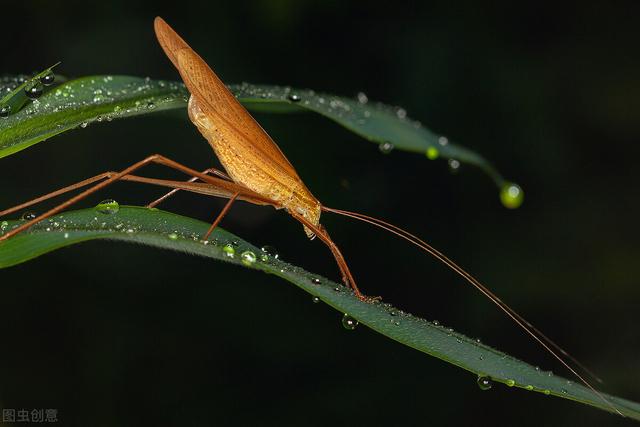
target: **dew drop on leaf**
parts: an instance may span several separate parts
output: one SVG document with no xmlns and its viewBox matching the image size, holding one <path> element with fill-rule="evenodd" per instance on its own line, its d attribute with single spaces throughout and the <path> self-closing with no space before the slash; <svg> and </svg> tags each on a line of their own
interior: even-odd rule
<svg viewBox="0 0 640 427">
<path fill-rule="evenodd" d="M 380 144 L 379 145 L 379 149 L 381 153 L 386 154 L 390 153 L 394 148 L 394 145 L 390 142 L 386 141 Z"/>
<path fill-rule="evenodd" d="M 356 319 L 352 317 L 347 314 L 344 314 L 341 321 L 344 328 L 348 330 L 353 330 L 357 327 L 359 323 Z"/>
<path fill-rule="evenodd" d="M 312 298 L 312 302 L 315 304 L 319 303 L 322 300 L 319 297 L 315 296 Z"/>
<path fill-rule="evenodd" d="M 426 157 L 430 160 L 434 160 L 438 158 L 439 156 L 439 151 L 436 147 L 430 146 L 426 151 Z"/>
<path fill-rule="evenodd" d="M 265 245 L 261 247 L 261 251 L 265 254 L 275 259 L 279 259 L 279 255 L 275 247 L 269 245 Z"/>
<path fill-rule="evenodd" d="M 230 244 L 226 244 L 222 249 L 225 255 L 230 258 L 234 258 L 235 254 L 235 248 Z"/>
<path fill-rule="evenodd" d="M 26 212 L 24 212 L 21 217 L 21 220 L 27 221 L 35 219 L 37 216 L 34 212 L 28 211 Z"/>
<path fill-rule="evenodd" d="M 9 115 L 11 111 L 11 106 L 9 105 L 2 105 L 4 106 L 0 107 L 0 117 L 3 118 L 7 118 Z"/>
<path fill-rule="evenodd" d="M 524 197 L 524 193 L 521 187 L 517 184 L 510 182 L 506 182 L 502 187 L 500 191 L 500 199 L 503 205 L 507 208 L 511 209 L 515 209 L 519 207 L 523 203 Z"/>
<path fill-rule="evenodd" d="M 449 169 L 451 173 L 457 173 L 460 167 L 460 163 L 458 160 L 454 159 L 449 159 L 448 162 Z"/>
<path fill-rule="evenodd" d="M 318 278 L 312 278 L 311 280 L 312 284 L 317 285 L 321 284 L 321 280 Z"/>
<path fill-rule="evenodd" d="M 101 201 L 95 208 L 99 213 L 106 214 L 114 214 L 118 212 L 120 207 L 118 202 L 112 199 L 108 199 Z"/>
<path fill-rule="evenodd" d="M 479 376 L 477 380 L 477 384 L 480 389 L 483 390 L 488 390 L 492 388 L 493 384 L 493 382 L 490 377 L 486 376 Z"/>
<path fill-rule="evenodd" d="M 36 80 L 28 84 L 24 87 L 25 95 L 31 99 L 35 99 L 41 96 L 43 92 L 44 88 L 42 84 L 39 80 Z"/>
<path fill-rule="evenodd" d="M 256 260 L 256 256 L 254 252 L 250 251 L 244 251 L 241 255 L 241 260 L 244 265 L 249 266 L 255 264 Z"/>
<path fill-rule="evenodd" d="M 39 80 L 43 85 L 48 86 L 54 83 L 55 79 L 55 75 L 52 71 L 48 71 L 47 73 L 41 76 Z"/>
<path fill-rule="evenodd" d="M 292 102 L 300 102 L 302 98 L 299 95 L 295 94 L 289 94 L 287 98 Z"/>
<path fill-rule="evenodd" d="M 178 234 L 176 233 L 169 233 L 167 237 L 171 240 L 177 240 L 178 238 Z"/>
</svg>

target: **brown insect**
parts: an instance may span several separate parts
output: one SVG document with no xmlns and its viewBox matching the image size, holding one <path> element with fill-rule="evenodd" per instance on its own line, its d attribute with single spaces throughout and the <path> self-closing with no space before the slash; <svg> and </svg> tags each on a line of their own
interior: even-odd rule
<svg viewBox="0 0 640 427">
<path fill-rule="evenodd" d="M 210 144 L 227 173 L 212 168 L 199 172 L 156 153 L 119 172 L 106 172 L 1 212 L 2 216 L 21 210 L 42 201 L 91 184 L 97 184 L 35 218 L 0 236 L 0 242 L 10 238 L 44 219 L 56 214 L 93 193 L 119 180 L 133 181 L 173 188 L 173 190 L 149 205 L 153 207 L 170 197 L 177 191 L 184 190 L 229 199 L 203 238 L 207 239 L 237 199 L 260 205 L 269 205 L 277 209 L 283 209 L 302 225 L 309 238 L 317 237 L 329 247 L 341 272 L 343 282 L 352 289 L 358 298 L 369 303 L 379 299 L 366 296 L 361 293 L 343 255 L 320 222 L 321 212 L 331 212 L 366 222 L 395 234 L 434 256 L 461 276 L 486 296 L 587 386 L 611 407 L 614 407 L 569 365 L 560 354 L 586 370 L 580 363 L 513 310 L 471 275 L 421 239 L 394 225 L 362 214 L 326 207 L 307 188 L 291 164 L 276 144 L 238 101 L 206 63 L 162 18 L 157 17 L 154 22 L 155 32 L 159 42 L 167 56 L 178 70 L 191 95 L 188 104 L 189 117 Z M 193 177 L 185 182 L 148 178 L 131 174 L 149 163 L 161 164 Z"/>
</svg>

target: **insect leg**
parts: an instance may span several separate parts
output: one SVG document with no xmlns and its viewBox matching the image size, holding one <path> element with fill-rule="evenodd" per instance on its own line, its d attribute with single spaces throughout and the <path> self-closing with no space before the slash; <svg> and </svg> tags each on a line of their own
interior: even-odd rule
<svg viewBox="0 0 640 427">
<path fill-rule="evenodd" d="M 222 219 L 228 212 L 233 204 L 237 199 L 240 193 L 235 193 L 228 201 L 225 205 L 223 209 L 219 214 L 210 227 L 204 236 L 202 240 L 207 240 L 211 234 L 218 225 Z"/>
<path fill-rule="evenodd" d="M 148 204 L 146 207 L 151 208 L 155 207 L 166 200 L 171 197 L 176 193 L 182 189 L 179 188 L 175 188 L 168 192 L 161 197 Z M 213 174 L 227 180 L 231 180 L 226 174 L 219 170 L 214 168 L 209 168 L 201 172 L 203 174 Z M 193 177 L 185 182 L 194 182 L 200 178 L 197 177 Z"/>
<path fill-rule="evenodd" d="M 150 163 L 157 163 L 199 178 L 204 181 L 211 184 L 218 184 L 224 187 L 233 184 L 220 179 L 205 175 L 197 171 L 158 154 L 154 154 L 138 162 L 119 172 L 115 173 L 107 172 L 101 175 L 109 178 L 88 189 L 60 204 L 32 220 L 28 221 L 12 230 L 0 236 L 0 241 L 5 240 L 27 229 L 37 223 L 61 211 L 101 189 L 106 187 L 128 175 L 138 169 Z M 95 177 L 88 180 L 82 181 L 74 187 L 73 185 L 49 194 L 63 194 L 65 189 L 72 188 L 77 188 L 83 184 L 88 186 L 87 182 L 97 178 Z M 31 205 L 36 202 L 31 201 L 20 206 Z M 37 200 L 45 199 L 50 195 L 45 195 Z M 16 208 L 12 208 L 7 211 L 14 211 Z"/>
<path fill-rule="evenodd" d="M 91 184 L 114 175 L 117 172 L 106 172 L 95 176 L 79 182 L 49 193 L 16 206 L 0 211 L 0 217 L 19 211 L 41 202 L 57 196 Z"/>
<path fill-rule="evenodd" d="M 356 297 L 365 302 L 374 302 L 380 299 L 377 297 L 370 297 L 362 294 L 358 287 L 345 259 L 338 247 L 333 241 L 324 227 L 321 225 L 316 226 L 299 214 L 290 211 L 289 213 L 292 217 L 300 222 L 314 232 L 319 239 L 328 246 L 331 251 L 342 274 L 342 281 L 353 290 Z"/>
</svg>

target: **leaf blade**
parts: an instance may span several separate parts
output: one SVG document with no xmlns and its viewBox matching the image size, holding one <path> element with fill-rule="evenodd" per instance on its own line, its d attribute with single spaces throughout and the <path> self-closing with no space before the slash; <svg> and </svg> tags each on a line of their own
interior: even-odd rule
<svg viewBox="0 0 640 427">
<path fill-rule="evenodd" d="M 465 336 L 406 313 L 388 305 L 363 303 L 341 285 L 324 278 L 316 285 L 311 279 L 321 277 L 276 259 L 269 258 L 264 262 L 259 260 L 248 267 L 280 276 L 323 301 L 342 313 L 347 313 L 372 329 L 394 340 L 479 375 L 489 375 L 494 381 L 579 402 L 611 412 L 613 411 L 587 388 L 559 376 L 551 375 L 515 358 Z M 27 233 L 20 234 L 0 244 L 0 268 L 11 266 L 59 248 L 92 239 L 109 239 L 141 243 L 156 247 L 180 251 L 246 266 L 238 255 L 243 251 L 253 251 L 259 258 L 262 254 L 258 248 L 221 229 L 217 229 L 214 234 L 217 243 L 204 244 L 200 238 L 208 227 L 206 223 L 166 212 L 135 207 L 121 207 L 115 215 L 97 214 L 95 208 L 69 212 L 39 223 Z M 640 420 L 640 404 L 609 395 L 603 395 L 629 418 Z M 238 241 L 234 257 L 229 257 L 223 246 Z M 4 233 L 19 222 L 0 223 L 0 231 Z"/>
<path fill-rule="evenodd" d="M 0 120 L 0 158 L 13 154 L 56 135 L 95 122 L 106 122 L 116 119 L 154 113 L 165 110 L 185 108 L 189 94 L 182 83 L 127 76 L 90 76 L 66 81 L 16 113 Z M 289 113 L 299 111 L 310 111 L 324 116 L 369 141 L 379 144 L 389 143 L 397 149 L 448 159 L 453 159 L 479 167 L 492 178 L 499 188 L 506 183 L 498 171 L 481 155 L 467 148 L 454 144 L 407 117 L 403 110 L 372 102 L 363 103 L 349 98 L 280 86 L 253 85 L 244 83 L 228 86 L 232 92 L 246 107 L 256 111 L 276 113 Z"/>
</svg>

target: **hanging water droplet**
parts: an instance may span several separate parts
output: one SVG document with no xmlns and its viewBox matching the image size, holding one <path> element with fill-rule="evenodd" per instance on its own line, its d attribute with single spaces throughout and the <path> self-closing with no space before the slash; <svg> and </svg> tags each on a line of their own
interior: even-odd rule
<svg viewBox="0 0 640 427">
<path fill-rule="evenodd" d="M 533 385 L 528 385 L 524 387 L 526 388 L 525 389 L 529 391 L 532 391 L 534 389 Z"/>
<path fill-rule="evenodd" d="M 347 314 L 344 314 L 341 321 L 344 328 L 348 330 L 353 330 L 357 327 L 359 323 L 356 319 L 352 317 Z"/>
<path fill-rule="evenodd" d="M 27 97 L 31 99 L 35 99 L 41 96 L 43 92 L 44 88 L 42 84 L 39 80 L 31 82 L 24 87 L 24 91 Z"/>
<path fill-rule="evenodd" d="M 234 258 L 235 254 L 235 248 L 230 244 L 226 244 L 222 249 L 225 255 L 230 258 Z"/>
<path fill-rule="evenodd" d="M 24 212 L 21 217 L 21 220 L 28 221 L 35 219 L 37 216 L 34 212 L 28 211 L 26 212 Z"/>
<path fill-rule="evenodd" d="M 244 265 L 249 266 L 255 264 L 256 260 L 256 256 L 254 252 L 250 251 L 244 251 L 241 255 L 241 261 Z"/>
<path fill-rule="evenodd" d="M 458 160 L 454 159 L 449 159 L 448 162 L 449 169 L 451 173 L 457 173 L 460 167 L 460 163 Z"/>
<path fill-rule="evenodd" d="M 479 338 L 477 338 L 475 339 L 476 343 L 480 344 L 481 343 L 481 339 Z"/>
<path fill-rule="evenodd" d="M 367 104 L 368 100 L 368 98 L 366 94 L 362 92 L 358 92 L 357 97 L 358 102 L 361 104 Z"/>
<path fill-rule="evenodd" d="M 438 158 L 439 156 L 439 151 L 436 147 L 432 146 L 426 150 L 426 157 L 430 160 L 434 160 Z"/>
<path fill-rule="evenodd" d="M 279 259 L 279 253 L 278 253 L 276 248 L 272 246 L 268 245 L 265 245 L 261 247 L 261 251 L 265 254 L 275 259 Z M 264 258 L 263 261 L 265 260 Z"/>
<path fill-rule="evenodd" d="M 50 69 L 46 74 L 42 75 L 39 80 L 43 85 L 48 86 L 54 83 L 55 79 L 55 75 L 54 74 Z"/>
<path fill-rule="evenodd" d="M 394 148 L 394 145 L 390 142 L 386 141 L 380 144 L 379 145 L 379 149 L 381 153 L 386 154 L 390 153 Z"/>
<path fill-rule="evenodd" d="M 437 320 L 435 320 L 432 322 L 435 326 L 439 326 L 440 324 L 441 323 Z"/>
<path fill-rule="evenodd" d="M 312 284 L 317 285 L 321 284 L 322 283 L 320 279 L 318 278 L 312 278 L 311 280 Z"/>
<path fill-rule="evenodd" d="M 312 302 L 316 304 L 320 302 L 322 300 L 319 297 L 315 296 L 312 298 Z"/>
<path fill-rule="evenodd" d="M 112 199 L 108 199 L 101 201 L 95 208 L 97 211 L 103 214 L 114 214 L 118 212 L 120 207 L 118 202 Z"/>
<path fill-rule="evenodd" d="M 86 128 L 88 126 L 88 122 L 82 122 L 80 125 L 81 128 Z"/>
<path fill-rule="evenodd" d="M 167 236 L 170 240 L 174 240 L 174 241 L 178 239 L 178 237 L 179 237 L 177 233 L 174 232 L 167 235 Z"/>
<path fill-rule="evenodd" d="M 550 393 L 550 390 L 546 389 L 542 392 L 546 395 L 550 395 L 551 391 Z"/>
<path fill-rule="evenodd" d="M 513 387 L 515 385 L 515 381 L 513 379 L 509 379 L 506 381 L 506 385 L 510 387 Z"/>
<path fill-rule="evenodd" d="M 523 203 L 524 195 L 523 191 L 520 186 L 514 183 L 510 182 L 506 182 L 502 187 L 500 191 L 500 199 L 502 203 L 506 208 L 513 209 L 518 208 Z"/>
<path fill-rule="evenodd" d="M 442 136 L 438 138 L 438 142 L 441 146 L 445 146 L 449 143 L 448 138 Z"/>
<path fill-rule="evenodd" d="M 295 94 L 291 94 L 287 97 L 289 101 L 294 102 L 300 102 L 302 98 L 299 95 Z"/>
<path fill-rule="evenodd" d="M 479 376 L 477 379 L 477 384 L 480 389 L 485 391 L 491 389 L 493 385 L 493 382 L 490 377 L 486 376 Z"/>
<path fill-rule="evenodd" d="M 2 105 L 4 106 L 0 107 L 0 117 L 3 118 L 7 118 L 11 112 L 11 106 L 9 105 Z"/>
</svg>

